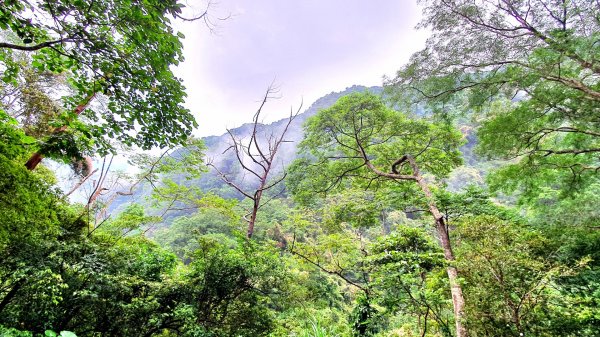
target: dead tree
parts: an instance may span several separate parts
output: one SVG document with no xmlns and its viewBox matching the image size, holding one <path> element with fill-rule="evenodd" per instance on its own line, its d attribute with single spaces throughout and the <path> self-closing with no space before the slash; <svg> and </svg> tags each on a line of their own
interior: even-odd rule
<svg viewBox="0 0 600 337">
<path fill-rule="evenodd" d="M 233 177 L 219 169 L 216 164 L 211 161 L 207 164 L 212 167 L 226 184 L 234 188 L 234 189 L 252 202 L 252 207 L 243 219 L 248 222 L 247 237 L 249 240 L 253 235 L 257 216 L 259 209 L 266 203 L 261 203 L 263 194 L 283 181 L 286 176 L 285 171 L 281 176 L 273 181 L 270 176 L 274 168 L 276 155 L 283 143 L 286 143 L 285 136 L 291 124 L 299 113 L 302 105 L 295 111 L 291 110 L 283 128 L 278 134 L 272 133 L 268 135 L 259 133 L 259 120 L 262 110 L 266 103 L 276 91 L 273 87 L 269 87 L 266 92 L 258 109 L 253 118 L 251 133 L 247 141 L 237 136 L 229 129 L 227 131 L 230 137 L 231 145 L 222 153 L 233 152 L 239 165 L 244 172 L 244 174 L 248 174 L 257 180 L 254 188 L 246 188 L 235 182 Z"/>
</svg>

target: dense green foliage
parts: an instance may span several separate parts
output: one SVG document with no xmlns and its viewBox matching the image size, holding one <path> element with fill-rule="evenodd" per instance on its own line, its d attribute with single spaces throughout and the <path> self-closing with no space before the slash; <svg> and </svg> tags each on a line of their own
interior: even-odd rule
<svg viewBox="0 0 600 337">
<path fill-rule="evenodd" d="M 367 188 L 385 187 L 390 180 L 374 171 L 369 165 L 387 171 L 395 161 L 405 155 L 412 155 L 423 171 L 443 177 L 462 162 L 458 148 L 461 142 L 460 134 L 449 125 L 437 124 L 403 114 L 387 107 L 381 98 L 368 92 L 348 95 L 340 99 L 334 106 L 323 110 L 305 122 L 306 137 L 299 147 L 304 157 L 294 163 L 291 169 L 290 189 L 299 201 L 307 202 L 310 197 L 338 188 L 348 187 L 346 180 Z M 405 166 L 397 173 L 410 174 L 410 167 Z"/>
<path fill-rule="evenodd" d="M 62 103 L 66 116 L 56 127 L 66 125 L 82 132 L 94 143 L 92 147 L 103 152 L 111 148 L 107 140 L 117 138 L 126 144 L 134 144 L 146 149 L 156 146 L 162 147 L 182 143 L 196 124 L 191 114 L 182 105 L 185 94 L 181 81 L 173 75 L 170 67 L 176 65 L 183 60 L 181 39 L 183 35 L 174 32 L 170 19 L 177 18 L 184 6 L 176 1 L 41 1 L 29 2 L 12 0 L 3 2 L 0 6 L 0 28 L 8 41 L 0 43 L 0 61 L 3 67 L 1 78 L 8 89 L 29 90 L 25 77 L 28 67 L 40 73 L 64 74 L 68 76 L 62 88 L 70 94 L 62 97 Z M 91 104 L 84 114 L 86 124 L 74 123 L 74 110 L 77 105 L 88 101 L 91 95 L 96 95 L 96 99 L 103 101 L 103 105 Z"/>
<path fill-rule="evenodd" d="M 425 49 L 414 55 L 409 63 L 400 70 L 395 78 L 388 81 L 389 91 L 402 104 L 416 97 L 440 114 L 471 114 L 479 125 L 480 153 L 490 157 L 516 160 L 502 168 L 493 187 L 508 192 L 521 191 L 528 197 L 538 197 L 544 182 L 552 181 L 559 188 L 567 190 L 579 188 L 597 180 L 599 141 L 598 117 L 600 112 L 600 87 L 598 83 L 600 46 L 596 43 L 600 29 L 598 4 L 590 1 L 538 1 L 534 4 L 527 1 L 463 1 L 423 0 L 425 18 L 421 25 L 434 31 Z"/>
<path fill-rule="evenodd" d="M 232 237 L 228 246 L 208 237 L 196 236 L 198 248 L 189 257 L 189 265 L 184 268 L 177 261 L 176 256 L 140 235 L 123 235 L 148 220 L 141 209 L 135 207 L 93 229 L 87 225 L 85 210 L 69 205 L 41 178 L 27 171 L 10 152 L 2 151 L 1 210 L 1 239 L 0 243 L 2 264 L 0 268 L 1 282 L 0 321 L 2 325 L 41 333 L 48 329 L 74 331 L 80 336 L 90 336 L 99 333 L 116 336 L 140 336 L 175 333 L 187 336 L 259 336 L 270 330 L 272 318 L 267 309 L 268 295 L 279 282 L 281 265 L 273 253 Z M 4 123 L 3 139 L 20 139 L 20 132 Z M 247 317 L 254 317 L 245 324 L 239 322 Z"/>
<path fill-rule="evenodd" d="M 0 336 L 145 336 L 218 337 L 241 336 L 297 337 L 502 336 L 600 336 L 600 240 L 598 130 L 599 94 L 599 5 L 589 1 L 466 1 L 424 0 L 424 25 L 434 32 L 425 47 L 389 81 L 385 96 L 366 91 L 345 95 L 307 117 L 295 161 L 287 168 L 284 192 L 265 192 L 253 238 L 245 237 L 248 200 L 236 200 L 231 189 L 208 172 L 204 152 L 216 148 L 215 139 L 187 139 L 195 122 L 181 106 L 185 93 L 169 68 L 181 61 L 181 37 L 172 30 L 169 18 L 180 18 L 182 5 L 176 1 L 8 1 L 0 5 L 0 236 Z M 115 150 L 110 138 L 143 148 L 186 144 L 157 154 L 126 154 L 137 173 L 110 172 L 110 159 L 104 159 L 101 171 L 88 182 L 80 161 L 83 156 Z M 34 150 L 71 162 L 84 197 L 69 198 L 54 170 L 42 165 L 30 172 L 22 165 Z M 95 92 L 102 104 L 93 104 L 80 116 L 71 110 Z M 456 287 L 464 297 L 464 313 L 456 309 Z M 128 196 L 136 200 L 115 208 L 112 202 Z M 43 14 L 54 20 L 29 19 L 31 13 Z M 221 164 L 235 167 L 236 161 L 228 157 Z"/>
</svg>

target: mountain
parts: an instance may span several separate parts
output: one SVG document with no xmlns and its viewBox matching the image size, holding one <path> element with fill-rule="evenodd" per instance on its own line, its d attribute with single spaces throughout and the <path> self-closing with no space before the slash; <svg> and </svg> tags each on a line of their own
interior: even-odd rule
<svg viewBox="0 0 600 337">
<path fill-rule="evenodd" d="M 302 126 L 306 119 L 316 114 L 319 110 L 330 107 L 341 97 L 354 92 L 369 91 L 378 94 L 383 91 L 383 87 L 367 87 L 355 85 L 340 92 L 332 92 L 318 99 L 307 109 L 295 118 L 288 129 L 285 138 L 286 142 L 282 144 L 276 155 L 276 166 L 272 173 L 275 174 L 280 173 L 285 166 L 295 159 L 297 146 L 303 138 L 303 133 Z M 226 133 L 219 136 L 212 136 L 203 138 L 207 148 L 206 154 L 208 160 L 212 160 L 219 169 L 236 177 L 236 181 L 241 182 L 250 178 L 242 176 L 243 172 L 238 171 L 239 166 L 235 157 L 233 151 L 223 152 L 231 145 L 231 139 L 230 134 Z M 280 135 L 287 122 L 287 118 L 268 124 L 259 124 L 257 130 L 260 139 L 264 142 L 270 135 Z M 217 188 L 223 185 L 219 178 L 215 182 L 216 177 L 214 173 L 208 173 L 196 183 L 206 190 Z M 230 130 L 236 138 L 245 140 L 251 135 L 253 123 L 246 123 L 239 127 Z"/>
<path fill-rule="evenodd" d="M 307 109 L 296 117 L 289 127 L 285 138 L 286 142 L 281 146 L 277 154 L 275 168 L 270 172 L 271 177 L 277 176 L 289 164 L 296 158 L 296 149 L 303 137 L 302 125 L 308 118 L 316 114 L 319 110 L 330 107 L 341 97 L 354 92 L 369 91 L 378 94 L 384 92 L 382 87 L 368 87 L 355 85 L 340 92 L 332 92 L 318 99 Z M 474 155 L 474 148 L 477 142 L 472 126 L 465 122 L 460 128 L 465 137 L 465 144 L 461 149 L 465 158 L 465 165 L 456 169 L 446 181 L 449 191 L 457 191 L 463 188 L 468 184 L 474 182 L 480 185 L 484 184 L 483 178 L 490 167 L 489 163 Z M 203 138 L 206 148 L 206 158 L 216 166 L 239 186 L 247 187 L 247 191 L 252 189 L 254 177 L 241 169 L 236 157 L 234 151 L 226 151 L 231 145 L 231 136 L 227 133 L 217 136 L 211 136 Z M 211 170 L 197 179 L 187 180 L 177 176 L 170 177 L 176 182 L 188 186 L 195 186 L 204 191 L 212 191 L 225 198 L 243 199 L 240 194 L 225 184 L 215 171 Z M 121 197 L 115 200 L 109 210 L 113 213 L 117 212 L 132 201 L 144 203 L 144 197 L 150 195 L 152 187 L 142 184 L 135 193 L 133 197 Z M 268 124 L 259 124 L 257 130 L 259 137 L 263 142 L 271 135 L 279 135 L 287 122 L 287 118 Z M 238 139 L 247 140 L 251 135 L 253 123 L 246 123 L 229 131 Z M 165 218 L 165 223 L 169 223 L 174 218 L 194 212 L 191 210 L 170 212 Z M 173 157 L 184 156 L 187 150 L 183 148 L 176 151 Z M 413 112 L 418 115 L 426 115 L 427 111 L 420 107 Z"/>
<path fill-rule="evenodd" d="M 375 86 L 369 87 L 355 85 L 338 92 L 332 92 L 318 99 L 308 108 L 294 119 L 287 131 L 284 143 L 279 150 L 276 157 L 276 165 L 271 175 L 276 175 L 282 172 L 283 168 L 294 160 L 298 143 L 303 139 L 303 133 L 302 126 L 306 119 L 316 114 L 319 110 L 330 107 L 341 97 L 354 92 L 368 91 L 379 94 L 383 91 L 382 87 Z M 252 183 L 252 178 L 245 176 L 244 172 L 240 170 L 233 151 L 224 151 L 231 145 L 231 138 L 227 132 L 221 135 L 204 137 L 203 140 L 207 148 L 206 153 L 207 160 L 211 161 L 223 172 L 232 177 L 235 182 L 241 185 Z M 199 179 L 185 180 L 178 177 L 172 177 L 176 182 L 190 186 L 198 186 L 204 191 L 213 191 L 225 198 L 242 198 L 239 194 L 227 186 L 215 172 L 211 171 L 204 174 Z M 144 197 L 151 193 L 151 188 L 142 184 L 136 191 L 133 196 L 119 197 L 114 200 L 109 209 L 112 214 L 116 213 L 133 201 L 143 203 Z M 269 124 L 259 124 L 257 129 L 259 137 L 264 141 L 270 135 L 279 135 L 288 120 L 283 119 Z M 246 123 L 229 131 L 239 139 L 246 139 L 251 135 L 253 123 Z M 183 148 L 176 151 L 172 156 L 177 157 L 184 156 L 187 150 Z M 169 218 L 184 215 L 179 212 L 173 212 Z"/>
</svg>

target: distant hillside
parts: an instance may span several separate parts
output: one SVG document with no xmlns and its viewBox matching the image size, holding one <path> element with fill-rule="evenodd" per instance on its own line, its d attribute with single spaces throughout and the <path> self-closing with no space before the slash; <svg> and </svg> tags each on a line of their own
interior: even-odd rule
<svg viewBox="0 0 600 337">
<path fill-rule="evenodd" d="M 281 147 L 277 154 L 277 164 L 272 174 L 280 173 L 284 167 L 294 160 L 297 145 L 303 138 L 302 125 L 307 118 L 314 115 L 321 109 L 330 107 L 341 97 L 354 92 L 368 91 L 379 94 L 383 91 L 383 87 L 368 87 L 356 85 L 339 92 L 332 92 L 318 99 L 308 108 L 297 117 L 290 126 L 286 135 L 287 142 Z M 207 147 L 206 155 L 207 159 L 211 160 L 224 172 L 234 176 L 236 181 L 241 185 L 252 182 L 249 177 L 245 177 L 239 169 L 234 153 L 230 151 L 223 153 L 232 142 L 228 133 L 217 136 L 204 137 L 203 140 Z M 185 181 L 174 177 L 177 182 L 197 186 L 206 191 L 214 191 L 226 198 L 240 198 L 239 194 L 232 190 L 213 172 L 208 172 L 198 179 Z M 149 186 L 141 186 L 134 196 L 121 197 L 114 201 L 110 208 L 114 213 L 133 200 L 142 201 L 145 195 L 149 195 L 150 191 Z M 259 125 L 258 133 L 264 139 L 272 134 L 279 134 L 288 119 L 283 119 L 272 123 Z M 252 130 L 252 123 L 247 123 L 230 130 L 234 135 L 242 139 L 249 137 Z M 186 149 L 180 149 L 173 156 L 185 155 Z M 172 214 L 172 218 L 183 214 Z"/>
<path fill-rule="evenodd" d="M 379 94 L 383 91 L 383 87 L 367 87 L 354 85 L 341 92 L 332 92 L 320 98 L 296 118 L 290 126 L 286 135 L 286 142 L 277 153 L 275 169 L 271 172 L 271 176 L 277 175 L 296 158 L 296 149 L 303 136 L 302 126 L 306 119 L 316 114 L 319 110 L 330 107 L 342 96 L 355 92 L 369 91 Z M 465 124 L 459 126 L 465 137 L 466 143 L 461 150 L 464 155 L 464 166 L 457 168 L 446 182 L 450 191 L 458 191 L 469 183 L 484 184 L 483 178 L 490 167 L 490 163 L 482 160 L 473 153 L 477 141 L 472 125 Z M 213 162 L 223 172 L 227 174 L 240 186 L 252 186 L 253 177 L 246 174 L 241 170 L 233 151 L 224 152 L 231 144 L 230 135 L 226 133 L 218 136 L 211 136 L 203 138 L 207 147 L 206 154 L 207 159 Z M 211 171 L 202 175 L 199 179 L 187 180 L 172 177 L 176 181 L 182 184 L 199 187 L 204 191 L 212 191 L 226 198 L 234 198 L 241 199 L 241 195 L 225 184 L 217 174 Z M 111 208 L 112 212 L 117 212 L 133 200 L 143 203 L 144 197 L 151 193 L 150 187 L 142 185 L 138 189 L 133 197 L 122 197 L 114 202 Z M 259 125 L 258 134 L 263 140 L 270 135 L 279 135 L 288 119 L 283 119 L 272 123 Z M 247 139 L 252 131 L 252 123 L 247 123 L 230 130 L 238 139 Z M 180 212 L 172 212 L 165 217 L 165 222 L 169 224 L 172 219 L 192 211 L 182 211 Z M 419 108 L 414 112 L 419 116 L 427 113 L 425 109 Z M 185 154 L 186 148 L 176 151 L 175 156 L 181 156 Z"/>
<path fill-rule="evenodd" d="M 287 142 L 281 147 L 277 154 L 277 164 L 273 173 L 276 174 L 282 171 L 282 168 L 292 162 L 295 158 L 297 145 L 303 138 L 303 133 L 302 126 L 306 119 L 316 114 L 319 110 L 330 107 L 341 97 L 354 92 L 360 92 L 368 90 L 374 93 L 382 93 L 383 87 L 368 87 L 354 85 L 341 92 L 332 92 L 320 98 L 296 118 L 289 127 L 285 138 Z M 237 175 L 238 182 L 248 178 L 241 176 L 242 172 L 237 171 L 238 167 L 236 160 L 233 153 L 222 153 L 228 148 L 231 143 L 231 139 L 228 133 L 218 136 L 212 136 L 203 138 L 207 148 L 207 158 L 214 161 L 217 166 L 223 171 L 233 175 Z M 288 119 L 283 119 L 272 123 L 259 125 L 258 134 L 263 140 L 272 135 L 279 135 L 286 123 Z M 221 187 L 223 183 L 213 174 L 207 174 L 196 183 L 204 189 L 208 190 Z M 238 139 L 245 139 L 249 137 L 252 130 L 252 123 L 246 123 L 239 127 L 230 130 Z"/>
</svg>

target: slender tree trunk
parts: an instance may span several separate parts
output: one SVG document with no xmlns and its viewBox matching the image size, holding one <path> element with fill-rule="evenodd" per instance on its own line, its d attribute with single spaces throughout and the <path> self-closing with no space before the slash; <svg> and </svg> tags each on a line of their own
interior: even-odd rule
<svg viewBox="0 0 600 337">
<path fill-rule="evenodd" d="M 262 194 L 262 190 L 260 190 L 256 192 L 256 193 L 253 200 L 253 207 L 250 219 L 248 224 L 247 237 L 249 239 L 251 239 L 253 235 L 254 228 L 257 216 L 259 207 L 260 207 L 260 201 Z"/>
<path fill-rule="evenodd" d="M 28 170 L 32 170 L 36 168 L 38 164 L 43 160 L 43 156 L 40 152 L 35 152 L 28 160 L 25 165 Z M 75 115 L 80 115 L 84 111 L 88 104 L 92 101 L 96 94 L 95 92 L 86 98 L 85 102 L 77 106 L 74 111 Z M 61 132 L 66 130 L 66 125 L 54 131 L 55 132 Z"/>
<path fill-rule="evenodd" d="M 464 310 L 465 302 L 461 286 L 458 281 L 458 271 L 452 264 L 455 260 L 451 244 L 448 230 L 443 216 L 435 204 L 432 193 L 428 185 L 424 180 L 420 173 L 416 164 L 412 159 L 409 159 L 412 168 L 417 182 L 427 199 L 430 212 L 435 219 L 435 226 L 444 253 L 445 259 L 449 264 L 447 268 L 447 272 L 450 285 L 455 319 L 456 333 L 456 337 L 464 337 L 468 336 L 468 332 L 464 324 Z"/>
<path fill-rule="evenodd" d="M 455 260 L 451 244 L 447 227 L 443 216 L 436 205 L 433 194 L 420 172 L 419 168 L 414 158 L 410 155 L 405 155 L 392 164 L 391 169 L 392 173 L 387 173 L 379 170 L 371 163 L 365 151 L 358 138 L 355 139 L 367 167 L 380 176 L 398 180 L 408 180 L 415 181 L 419 186 L 425 195 L 428 203 L 429 210 L 435 220 L 435 227 L 444 253 L 445 259 L 448 263 L 447 272 L 451 289 L 457 337 L 468 337 L 468 332 L 466 328 L 463 324 L 465 319 L 464 310 L 465 302 L 461 287 L 458 281 L 458 273 L 456 267 L 452 266 Z M 400 174 L 398 167 L 407 161 L 410 166 L 413 174 L 409 175 Z"/>
<path fill-rule="evenodd" d="M 5 308 L 15 296 L 19 290 L 25 283 L 25 279 L 23 278 L 15 282 L 15 283 L 11 289 L 5 296 L 0 303 L 0 312 L 2 312 Z"/>
<path fill-rule="evenodd" d="M 260 179 L 260 184 L 258 188 L 254 194 L 252 199 L 253 201 L 253 206 L 250 219 L 248 223 L 247 238 L 251 239 L 253 235 L 256 220 L 262 196 L 264 190 L 267 185 L 267 181 L 268 175 L 271 169 L 271 165 L 269 161 L 266 167 L 264 172 Z M 276 152 L 273 152 L 273 158 L 274 156 Z"/>
</svg>

